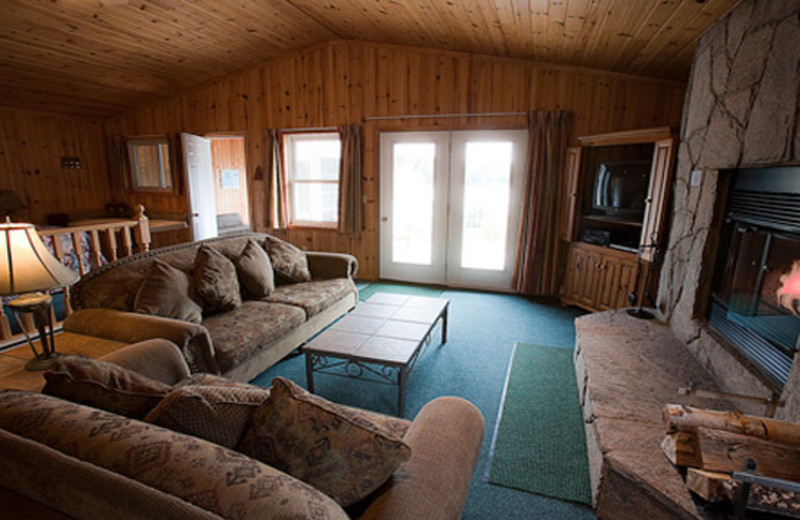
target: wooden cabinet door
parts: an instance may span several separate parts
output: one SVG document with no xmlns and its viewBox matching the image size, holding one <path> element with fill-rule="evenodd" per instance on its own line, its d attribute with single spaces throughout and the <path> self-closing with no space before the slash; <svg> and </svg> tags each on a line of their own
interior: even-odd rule
<svg viewBox="0 0 800 520">
<path fill-rule="evenodd" d="M 641 259 L 649 262 L 653 260 L 655 246 L 663 246 L 665 241 L 665 227 L 671 187 L 675 145 L 672 138 L 655 141 L 651 174 L 642 231 L 640 241 Z"/>
<path fill-rule="evenodd" d="M 584 267 L 578 280 L 578 302 L 584 306 L 593 309 L 597 307 L 596 303 L 599 287 L 602 277 L 602 268 L 603 254 L 593 250 L 584 251 L 585 256 Z"/>
<path fill-rule="evenodd" d="M 561 217 L 561 239 L 565 241 L 572 241 L 576 239 L 578 213 L 580 208 L 579 186 L 580 176 L 580 169 L 581 147 L 571 147 L 567 149 L 565 168 L 564 172 L 566 177 L 564 200 Z"/>
<path fill-rule="evenodd" d="M 629 294 L 636 291 L 638 271 L 638 266 L 635 260 L 614 255 L 606 255 L 603 259 L 603 264 L 601 268 L 601 277 L 598 288 L 597 307 L 602 310 L 615 309 L 630 306 Z"/>
<path fill-rule="evenodd" d="M 575 244 L 570 244 L 567 255 L 567 267 L 565 275 L 561 297 L 565 300 L 573 302 L 577 301 L 579 294 L 579 284 L 580 274 L 584 268 L 586 257 L 585 252 Z"/>
</svg>

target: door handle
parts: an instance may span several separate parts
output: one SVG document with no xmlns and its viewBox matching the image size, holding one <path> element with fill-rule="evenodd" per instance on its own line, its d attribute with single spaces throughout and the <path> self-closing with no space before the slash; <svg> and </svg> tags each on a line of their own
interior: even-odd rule
<svg viewBox="0 0 800 520">
<path fill-rule="evenodd" d="M 381 216 L 381 221 L 383 222 L 387 222 L 389 220 L 387 216 L 383 216 L 382 218 Z"/>
</svg>

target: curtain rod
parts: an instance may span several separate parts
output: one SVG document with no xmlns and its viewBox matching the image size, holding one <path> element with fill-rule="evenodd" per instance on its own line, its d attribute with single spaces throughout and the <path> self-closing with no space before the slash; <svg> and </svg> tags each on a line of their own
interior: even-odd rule
<svg viewBox="0 0 800 520">
<path fill-rule="evenodd" d="M 338 127 L 334 126 L 329 126 L 327 127 L 319 127 L 301 128 L 279 129 L 283 133 L 292 133 L 315 132 L 325 132 L 338 131 Z"/>
<path fill-rule="evenodd" d="M 417 119 L 440 118 L 476 117 L 493 117 L 516 116 L 525 115 L 528 113 L 524 111 L 515 111 L 513 112 L 499 112 L 477 113 L 438 114 L 411 115 L 391 116 L 381 116 L 363 117 L 364 121 L 388 120 L 405 119 Z"/>
</svg>

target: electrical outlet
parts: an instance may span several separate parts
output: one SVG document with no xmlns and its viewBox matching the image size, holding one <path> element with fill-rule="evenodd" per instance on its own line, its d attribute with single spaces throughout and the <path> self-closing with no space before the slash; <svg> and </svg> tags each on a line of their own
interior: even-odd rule
<svg viewBox="0 0 800 520">
<path fill-rule="evenodd" d="M 64 169 L 70 169 L 81 170 L 81 161 L 79 157 L 63 156 L 61 158 L 61 167 Z"/>
</svg>

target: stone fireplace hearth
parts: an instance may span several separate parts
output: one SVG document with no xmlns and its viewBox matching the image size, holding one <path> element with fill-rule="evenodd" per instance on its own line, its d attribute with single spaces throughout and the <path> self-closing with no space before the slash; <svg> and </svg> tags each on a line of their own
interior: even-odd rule
<svg viewBox="0 0 800 520">
<path fill-rule="evenodd" d="M 672 230 L 661 273 L 657 307 L 677 338 L 687 346 L 725 392 L 768 395 L 776 386 L 752 368 L 750 363 L 722 340 L 707 324 L 713 268 L 718 254 L 727 256 L 727 251 L 717 251 L 722 231 L 722 196 L 727 194 L 727 170 L 782 165 L 800 165 L 800 1 L 745 0 L 726 17 L 717 22 L 702 36 L 698 46 L 685 102 L 673 197 Z M 800 356 L 796 356 L 783 394 L 786 404 L 778 416 L 800 420 Z"/>
</svg>

